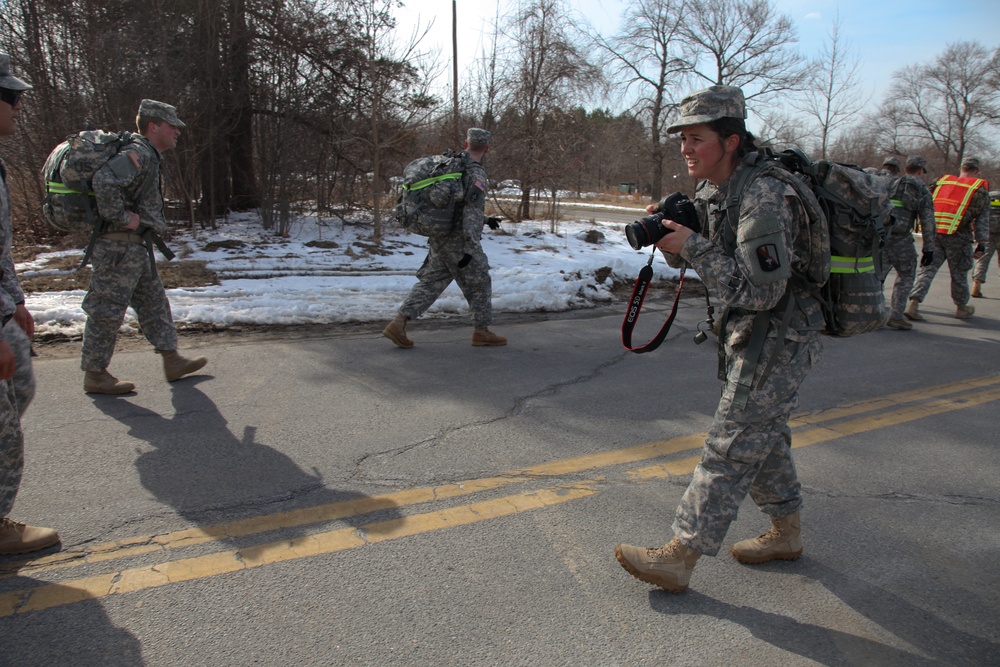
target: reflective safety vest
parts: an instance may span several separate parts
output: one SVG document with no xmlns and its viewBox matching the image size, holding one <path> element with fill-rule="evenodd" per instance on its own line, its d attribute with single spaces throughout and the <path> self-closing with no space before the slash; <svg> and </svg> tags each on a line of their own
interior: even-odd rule
<svg viewBox="0 0 1000 667">
<path fill-rule="evenodd" d="M 933 194 L 935 214 L 936 230 L 938 234 L 950 235 L 955 233 L 968 209 L 974 195 L 981 186 L 988 186 L 986 179 L 977 179 L 949 175 L 945 175 L 937 181 Z"/>
</svg>

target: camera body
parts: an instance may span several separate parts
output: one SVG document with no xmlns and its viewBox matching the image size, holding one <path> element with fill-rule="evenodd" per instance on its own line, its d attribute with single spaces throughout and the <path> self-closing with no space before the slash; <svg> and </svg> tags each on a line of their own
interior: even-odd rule
<svg viewBox="0 0 1000 667">
<path fill-rule="evenodd" d="M 672 231 L 662 226 L 661 222 L 665 219 L 669 219 L 691 229 L 700 234 L 701 227 L 694 204 L 687 196 L 679 192 L 674 192 L 663 198 L 659 203 L 654 213 L 626 225 L 625 230 L 626 237 L 630 246 L 636 250 L 654 244 Z"/>
</svg>

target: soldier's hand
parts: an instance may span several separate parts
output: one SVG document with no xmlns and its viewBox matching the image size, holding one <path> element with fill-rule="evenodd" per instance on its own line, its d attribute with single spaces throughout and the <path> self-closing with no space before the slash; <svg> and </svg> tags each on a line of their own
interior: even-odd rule
<svg viewBox="0 0 1000 667">
<path fill-rule="evenodd" d="M 13 350 L 7 342 L 0 340 L 0 380 L 10 380 L 13 376 L 16 369 L 16 358 Z"/>
<path fill-rule="evenodd" d="M 464 254 L 460 261 L 458 262 L 457 267 L 460 269 L 464 268 L 472 261 L 472 256 L 468 254 Z"/>
<path fill-rule="evenodd" d="M 929 266 L 933 263 L 934 253 L 929 251 L 923 251 L 921 257 L 920 266 L 924 267 Z"/>
<path fill-rule="evenodd" d="M 32 339 L 34 335 L 35 323 L 31 314 L 23 303 L 17 304 L 13 319 L 17 325 L 21 328 L 29 339 Z"/>
<path fill-rule="evenodd" d="M 499 217 L 491 217 L 485 217 L 485 223 L 490 229 L 495 230 L 500 229 L 500 223 L 502 219 Z"/>
<path fill-rule="evenodd" d="M 137 229 L 140 223 L 140 219 L 139 215 L 135 213 L 130 211 L 126 211 L 126 215 L 127 223 L 125 226 L 127 230 L 133 231 Z"/>
<path fill-rule="evenodd" d="M 973 256 L 973 258 L 977 260 L 981 258 L 985 253 L 986 249 L 984 243 L 979 243 L 976 247 Z"/>
</svg>

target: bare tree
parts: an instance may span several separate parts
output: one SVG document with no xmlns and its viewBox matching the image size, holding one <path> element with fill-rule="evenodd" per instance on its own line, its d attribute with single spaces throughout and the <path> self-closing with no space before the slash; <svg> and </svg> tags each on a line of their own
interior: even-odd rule
<svg viewBox="0 0 1000 667">
<path fill-rule="evenodd" d="M 959 42 L 951 45 L 930 64 L 909 66 L 895 73 L 892 86 L 882 106 L 892 110 L 898 117 L 901 137 L 906 141 L 917 144 L 931 143 L 946 166 L 957 166 L 969 150 L 990 150 L 993 146 L 985 130 L 1000 117 L 1000 90 L 996 73 L 1000 65 L 1000 49 L 990 51 L 977 42 Z"/>
<path fill-rule="evenodd" d="M 852 120 L 864 107 L 867 101 L 860 90 L 860 61 L 842 35 L 840 18 L 838 13 L 818 56 L 812 62 L 805 83 L 805 89 L 801 99 L 793 101 L 792 105 L 815 121 L 818 132 L 820 158 L 827 159 L 829 146 L 834 132 Z"/>
<path fill-rule="evenodd" d="M 801 90 L 805 75 L 804 58 L 790 47 L 798 40 L 790 18 L 776 12 L 771 0 L 688 0 L 679 27 L 686 46 L 685 54 L 695 79 L 707 84 L 729 85 L 743 87 L 747 100 L 772 95 L 777 92 Z"/>
<path fill-rule="evenodd" d="M 505 159 L 516 167 L 523 191 L 517 217 L 524 219 L 531 217 L 531 188 L 545 179 L 553 166 L 561 164 L 555 144 L 548 146 L 546 132 L 552 113 L 583 97 L 588 89 L 600 80 L 599 70 L 587 61 L 583 45 L 570 34 L 573 27 L 563 0 L 532 0 L 508 16 L 502 35 L 506 40 L 507 54 L 501 54 L 502 71 L 499 78 L 502 83 L 504 110 L 501 122 L 505 125 L 504 140 L 494 159 L 502 163 Z"/>
<path fill-rule="evenodd" d="M 607 55 L 612 71 L 612 80 L 620 81 L 625 93 L 635 91 L 637 98 L 632 107 L 633 112 L 646 122 L 650 137 L 650 162 L 652 166 L 651 200 L 661 199 L 664 176 L 664 136 L 670 112 L 677 107 L 675 91 L 682 75 L 690 70 L 691 64 L 678 56 L 680 31 L 684 16 L 684 0 L 638 0 L 628 6 L 622 17 L 623 31 L 609 40 L 598 33 L 594 35 L 595 41 Z"/>
</svg>

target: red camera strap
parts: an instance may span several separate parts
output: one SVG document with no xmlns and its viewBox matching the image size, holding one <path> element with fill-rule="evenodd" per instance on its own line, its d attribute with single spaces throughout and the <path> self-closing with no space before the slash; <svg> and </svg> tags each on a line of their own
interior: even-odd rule
<svg viewBox="0 0 1000 667">
<path fill-rule="evenodd" d="M 685 276 L 685 268 L 680 269 L 680 279 L 671 311 L 663 326 L 654 338 L 641 347 L 632 347 L 632 333 L 653 276 L 651 265 L 653 259 L 652 255 L 646 266 L 642 268 L 636 281 L 625 317 L 622 324 L 622 342 L 625 349 L 637 353 L 644 353 L 657 349 L 665 339 L 676 316 Z"/>
</svg>

